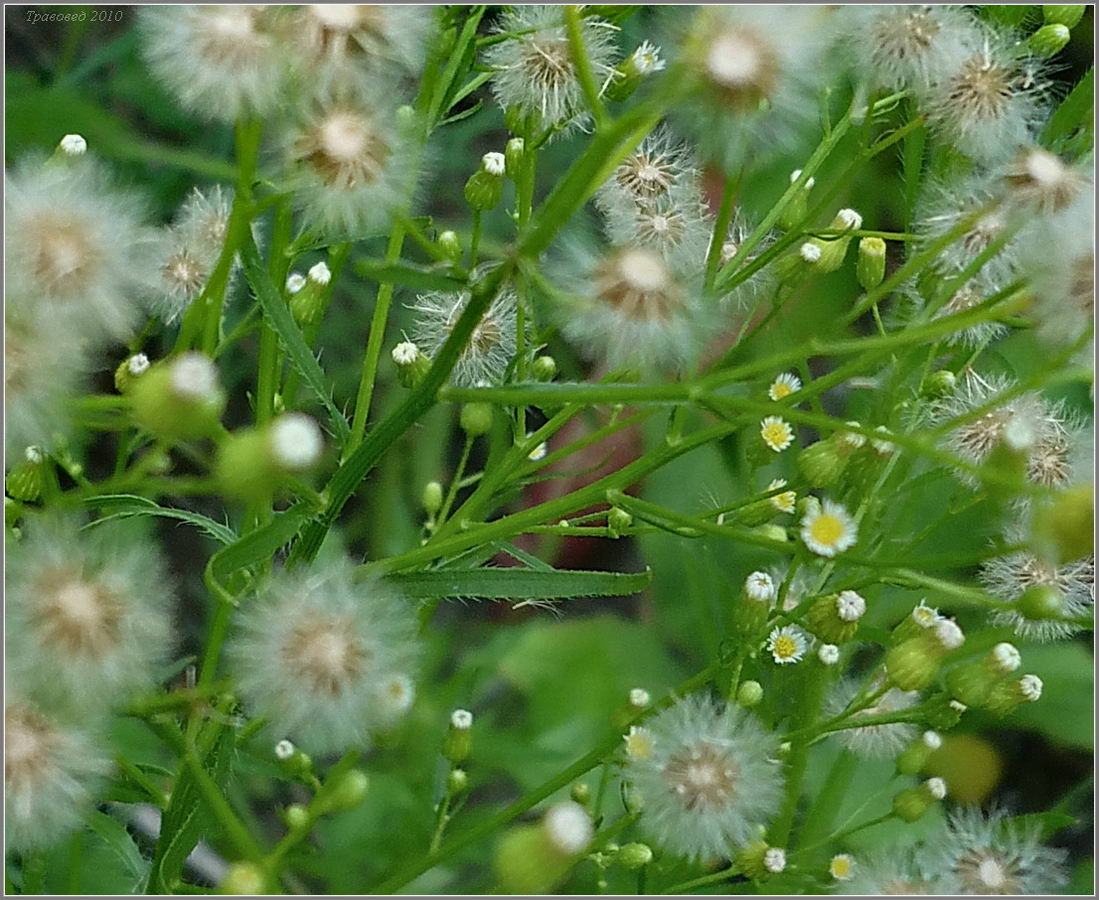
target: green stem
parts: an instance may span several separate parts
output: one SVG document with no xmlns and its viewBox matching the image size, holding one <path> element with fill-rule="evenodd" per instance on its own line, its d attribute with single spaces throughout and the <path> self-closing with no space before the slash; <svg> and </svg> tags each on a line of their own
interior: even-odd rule
<svg viewBox="0 0 1099 900">
<path fill-rule="evenodd" d="M 606 115 L 592 71 L 591 62 L 584 43 L 581 25 L 580 7 L 574 5 L 569 5 L 564 7 L 564 15 L 570 50 L 570 56 L 589 109 L 592 114 L 597 132 L 605 126 Z"/>
</svg>

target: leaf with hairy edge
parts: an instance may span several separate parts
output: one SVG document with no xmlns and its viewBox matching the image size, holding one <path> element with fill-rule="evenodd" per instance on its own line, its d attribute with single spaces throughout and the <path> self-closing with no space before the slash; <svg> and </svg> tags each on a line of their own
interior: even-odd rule
<svg viewBox="0 0 1099 900">
<path fill-rule="evenodd" d="M 626 596 L 644 589 L 651 581 L 651 572 L 625 573 L 558 570 L 538 571 L 522 568 L 485 568 L 469 571 L 442 571 L 388 576 L 389 580 L 412 598 L 429 599 L 449 597 L 518 600 L 602 596 Z"/>
<path fill-rule="evenodd" d="M 231 544 L 237 540 L 237 535 L 232 529 L 200 514 L 185 510 L 161 506 L 151 499 L 137 495 L 123 494 L 114 494 L 88 498 L 86 505 L 104 510 L 108 514 L 90 523 L 84 527 L 89 528 L 112 520 L 138 517 L 157 517 L 174 519 L 191 524 L 222 544 Z"/>
</svg>

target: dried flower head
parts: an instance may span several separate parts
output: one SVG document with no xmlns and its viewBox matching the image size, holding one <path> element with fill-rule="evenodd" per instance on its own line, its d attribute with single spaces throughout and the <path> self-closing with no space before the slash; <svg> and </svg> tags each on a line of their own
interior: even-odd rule
<svg viewBox="0 0 1099 900">
<path fill-rule="evenodd" d="M 224 5 L 151 7 L 141 10 L 141 27 L 144 55 L 154 76 L 169 89 L 186 109 L 205 118 L 232 123 L 243 116 L 262 116 L 274 110 L 282 99 L 287 71 L 287 48 L 278 39 L 275 28 L 275 7 Z"/>
<path fill-rule="evenodd" d="M 517 349 L 517 300 L 513 289 L 504 286 L 481 318 L 452 370 L 451 380 L 457 386 L 475 386 L 500 382 Z M 420 351 L 433 358 L 446 341 L 471 298 L 469 290 L 456 293 L 433 292 L 417 296 L 417 302 L 408 307 L 417 315 L 411 330 L 413 339 Z"/>
<path fill-rule="evenodd" d="M 9 631 L 9 672 L 55 708 L 91 709 L 124 701 L 132 691 L 152 684 L 157 667 L 165 660 L 171 648 L 172 625 L 169 610 L 171 587 L 157 550 L 132 523 L 111 522 L 80 531 L 74 520 L 45 518 L 29 522 L 24 540 L 9 547 L 7 620 Z M 55 660 L 55 665 L 43 666 L 43 660 Z"/>
<path fill-rule="evenodd" d="M 1065 884 L 1065 850 L 1044 846 L 1040 839 L 1040 829 L 1037 824 L 1023 825 L 996 809 L 986 815 L 975 807 L 957 809 L 950 815 L 945 831 L 927 844 L 919 858 L 920 867 L 928 878 L 934 878 L 942 884 L 945 893 L 962 894 L 1046 894 L 1058 892 Z"/>
<path fill-rule="evenodd" d="M 731 848 L 754 837 L 755 827 L 765 824 L 776 813 L 781 797 L 781 768 L 773 759 L 778 743 L 749 713 L 738 708 L 723 708 L 704 698 L 688 697 L 656 716 L 647 726 L 653 744 L 647 757 L 630 757 L 625 775 L 644 799 L 641 826 L 666 849 L 694 859 L 726 856 Z"/>
<path fill-rule="evenodd" d="M 373 732 L 393 724 L 393 678 L 411 673 L 418 652 L 411 608 L 387 586 L 374 582 L 356 582 L 354 568 L 348 561 L 311 568 L 277 572 L 239 612 L 235 637 L 226 652 L 241 695 L 252 714 L 266 716 L 280 733 L 289 734 L 297 744 L 321 753 L 367 744 Z"/>
<path fill-rule="evenodd" d="M 485 63 L 493 70 L 492 87 L 496 100 L 505 111 L 513 109 L 525 117 L 537 114 L 542 128 L 560 124 L 583 114 L 584 94 L 573 63 L 561 6 L 547 5 L 511 6 L 502 14 L 496 30 L 498 34 L 509 36 L 489 48 L 485 55 Z M 581 26 L 582 38 L 595 79 L 600 86 L 608 85 L 614 70 L 611 63 L 615 53 L 614 26 L 594 16 L 584 16 Z"/>
<path fill-rule="evenodd" d="M 43 849 L 57 843 L 76 828 L 89 807 L 97 779 L 108 771 L 109 763 L 99 752 L 96 741 L 82 727 L 55 719 L 48 708 L 19 697 L 9 684 L 5 704 L 4 738 L 5 774 L 5 841 L 7 850 L 21 852 Z"/>
</svg>

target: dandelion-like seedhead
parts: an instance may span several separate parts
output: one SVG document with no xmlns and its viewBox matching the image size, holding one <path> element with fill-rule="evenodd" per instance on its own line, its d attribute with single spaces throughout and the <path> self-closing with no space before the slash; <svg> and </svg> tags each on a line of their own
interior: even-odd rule
<svg viewBox="0 0 1099 900">
<path fill-rule="evenodd" d="M 1064 850 L 1043 845 L 1040 838 L 1040 827 L 1035 823 L 1025 825 L 1010 819 L 999 809 L 986 814 L 973 806 L 952 811 L 944 831 L 926 844 L 919 857 L 919 865 L 926 878 L 936 880 L 942 887 L 943 893 L 962 894 L 1046 894 L 1061 891 L 1066 879 Z"/>
<path fill-rule="evenodd" d="M 134 690 L 152 685 L 157 667 L 165 661 L 174 641 L 169 607 L 173 592 L 158 551 L 132 523 L 106 523 L 83 531 L 73 519 L 43 518 L 29 521 L 23 541 L 9 545 L 7 576 L 8 669 L 17 680 L 54 709 L 95 709 L 124 702 Z"/>
<path fill-rule="evenodd" d="M 563 7 L 551 5 L 512 6 L 504 11 L 496 27 L 497 34 L 510 36 L 488 48 L 484 57 L 485 64 L 494 72 L 491 83 L 494 96 L 504 111 L 515 110 L 522 117 L 537 116 L 536 127 L 540 129 L 565 123 L 580 124 L 586 119 L 584 95 L 573 61 L 563 17 Z M 614 68 L 616 27 L 594 16 L 585 16 L 581 23 L 581 34 L 593 74 L 600 89 L 609 84 Z"/>
<path fill-rule="evenodd" d="M 699 203 L 699 173 L 694 155 L 686 143 L 676 138 L 668 125 L 661 125 L 644 139 L 637 148 L 620 163 L 611 176 L 599 189 L 594 198 L 595 205 L 605 214 L 629 212 L 639 207 L 649 207 L 658 203 L 671 203 L 674 207 L 688 200 Z"/>
<path fill-rule="evenodd" d="M 707 221 L 701 195 L 691 196 L 685 192 L 681 196 L 628 205 L 624 204 L 609 208 L 606 214 L 606 234 L 612 245 L 632 245 L 653 250 L 675 267 L 703 266 L 705 260 L 712 223 Z"/>
<path fill-rule="evenodd" d="M 16 314 L 63 320 L 72 331 L 94 341 L 125 336 L 137 318 L 139 305 L 153 278 L 155 235 L 144 223 L 144 205 L 136 194 L 118 188 L 96 160 L 84 157 L 72 166 L 43 165 L 39 159 L 26 158 L 7 174 L 5 204 L 6 229 L 5 272 L 8 305 L 16 307 Z"/>
<path fill-rule="evenodd" d="M 282 153 L 287 169 L 288 184 L 307 221 L 328 235 L 350 238 L 361 238 L 386 225 L 405 179 L 405 164 L 408 160 L 404 131 L 397 124 L 392 104 L 376 92 L 360 96 L 344 94 L 313 103 L 282 134 Z"/>
<path fill-rule="evenodd" d="M 19 852 L 36 851 L 52 845 L 77 828 L 89 808 L 99 779 L 108 772 L 110 764 L 98 751 L 96 739 L 82 727 L 55 719 L 48 706 L 39 705 L 19 695 L 9 684 L 5 704 L 4 734 L 5 778 L 5 850 Z"/>
<path fill-rule="evenodd" d="M 850 877 L 835 886 L 834 893 L 860 896 L 899 895 L 918 895 L 941 893 L 935 880 L 925 878 L 917 864 L 913 847 L 893 847 L 886 851 L 878 851 L 858 859 Z"/>
<path fill-rule="evenodd" d="M 139 11 L 144 55 L 153 74 L 176 98 L 184 108 L 204 118 L 231 123 L 244 116 L 261 117 L 276 110 L 285 93 L 288 47 L 279 41 L 275 26 L 276 6 L 149 6 Z"/>
<path fill-rule="evenodd" d="M 892 723 L 845 729 L 835 733 L 835 737 L 851 752 L 859 756 L 869 758 L 888 758 L 898 755 L 915 737 L 918 731 L 914 725 L 906 723 Z M 898 712 L 914 705 L 920 697 L 918 693 L 891 688 L 866 709 L 855 714 L 857 718 Z M 860 684 L 855 679 L 844 679 L 836 687 L 829 698 L 827 705 L 829 717 L 841 714 L 858 694 Z"/>
<path fill-rule="evenodd" d="M 707 698 L 687 697 L 645 724 L 651 745 L 646 755 L 630 755 L 624 774 L 643 798 L 642 827 L 665 848 L 693 859 L 727 857 L 734 847 L 753 838 L 757 826 L 765 825 L 776 812 L 781 798 L 782 769 L 774 759 L 778 742 L 744 709 L 720 707 Z"/>
<path fill-rule="evenodd" d="M 517 296 L 510 287 L 505 287 L 497 295 L 481 318 L 452 370 L 451 381 L 458 386 L 475 386 L 498 383 L 517 352 Z M 432 292 L 417 296 L 416 302 L 409 307 L 416 315 L 411 331 L 413 340 L 419 349 L 429 357 L 434 357 L 449 337 L 471 298 L 469 290 L 455 293 Z"/>
<path fill-rule="evenodd" d="M 241 696 L 251 715 L 268 717 L 277 732 L 288 735 L 296 744 L 316 752 L 335 751 L 368 744 L 373 733 L 392 724 L 411 702 L 412 678 L 418 653 L 412 607 L 392 589 L 380 582 L 358 581 L 350 561 L 275 573 L 239 611 L 227 657 Z"/>
</svg>

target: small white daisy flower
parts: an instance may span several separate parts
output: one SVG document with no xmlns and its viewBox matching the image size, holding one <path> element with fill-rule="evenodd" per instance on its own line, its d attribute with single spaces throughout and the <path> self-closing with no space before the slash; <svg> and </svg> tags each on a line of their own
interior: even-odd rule
<svg viewBox="0 0 1099 900">
<path fill-rule="evenodd" d="M 832 557 L 847 550 L 857 542 L 857 525 L 845 508 L 840 504 L 830 500 L 824 500 L 819 511 L 810 511 L 801 522 L 801 537 L 807 548 L 820 556 Z"/>
<path fill-rule="evenodd" d="M 647 728 L 639 726 L 631 726 L 627 734 L 623 736 L 627 756 L 631 759 L 649 759 L 653 752 L 654 747 L 652 735 Z"/>
<path fill-rule="evenodd" d="M 838 854 L 831 859 L 829 866 L 829 872 L 832 877 L 839 881 L 846 881 L 850 879 L 854 872 L 855 861 L 849 854 Z"/>
<path fill-rule="evenodd" d="M 772 382 L 768 389 L 768 395 L 772 401 L 778 401 L 783 399 L 800 390 L 802 386 L 802 382 L 798 376 L 792 373 L 782 373 Z"/>
<path fill-rule="evenodd" d="M 787 449 L 793 441 L 794 435 L 792 427 L 779 416 L 767 416 L 760 423 L 760 436 L 768 448 L 777 453 Z"/>
<path fill-rule="evenodd" d="M 787 625 L 775 629 L 771 632 L 767 640 L 766 647 L 771 654 L 774 662 L 780 665 L 793 664 L 801 661 L 808 647 L 808 638 L 801 629 L 793 625 Z"/>
<path fill-rule="evenodd" d="M 756 828 L 766 824 L 776 812 L 781 801 L 782 769 L 772 761 L 778 748 L 775 738 L 761 727 L 753 716 L 740 708 L 719 707 L 707 699 L 688 696 L 647 723 L 651 738 L 651 753 L 629 758 L 624 775 L 644 799 L 640 826 L 667 850 L 694 859 L 725 856 L 731 848 L 756 837 Z"/>
<path fill-rule="evenodd" d="M 795 512 L 797 495 L 795 491 L 784 491 L 784 492 L 776 494 L 769 498 L 771 505 L 779 512 L 791 514 Z M 769 491 L 786 486 L 787 482 L 783 479 L 774 479 L 768 485 L 767 490 Z"/>
</svg>

